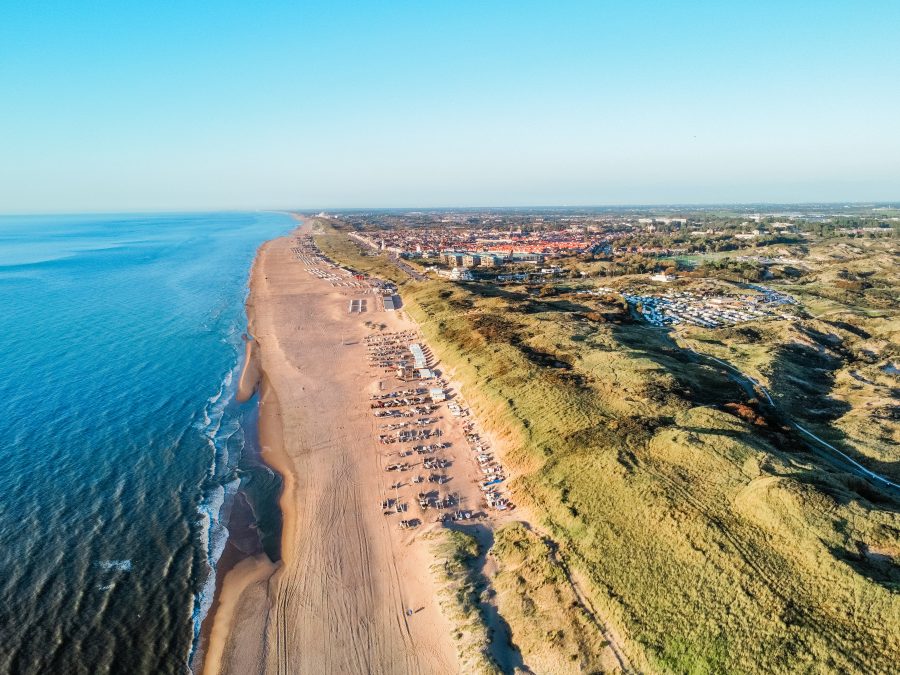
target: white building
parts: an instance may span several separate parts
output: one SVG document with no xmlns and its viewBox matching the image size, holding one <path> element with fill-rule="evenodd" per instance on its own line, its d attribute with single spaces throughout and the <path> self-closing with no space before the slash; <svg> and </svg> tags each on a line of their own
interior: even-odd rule
<svg viewBox="0 0 900 675">
<path fill-rule="evenodd" d="M 474 278 L 471 272 L 462 268 L 458 267 L 454 267 L 450 273 L 450 279 L 456 281 L 470 281 L 474 279 Z"/>
</svg>

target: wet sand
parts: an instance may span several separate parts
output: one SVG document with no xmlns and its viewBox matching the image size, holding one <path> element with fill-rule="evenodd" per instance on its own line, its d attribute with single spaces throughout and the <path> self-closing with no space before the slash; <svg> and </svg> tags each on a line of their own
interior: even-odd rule
<svg viewBox="0 0 900 675">
<path fill-rule="evenodd" d="M 258 365 L 260 376 L 260 440 L 263 461 L 283 476 L 281 563 L 273 564 L 262 556 L 241 561 L 224 575 L 211 626 L 203 673 L 450 673 L 458 670 L 449 627 L 440 613 L 428 568 L 427 542 L 401 536 L 377 506 L 382 498 L 383 475 L 375 446 L 376 428 L 367 403 L 371 377 L 367 372 L 363 340 L 366 320 L 375 319 L 393 329 L 409 327 L 394 313 L 349 315 L 345 291 L 311 275 L 291 252 L 295 239 L 287 236 L 261 246 L 252 272 L 248 314 L 255 345 L 248 345 L 248 361 Z M 412 618 L 405 615 L 408 608 L 416 610 Z"/>
</svg>

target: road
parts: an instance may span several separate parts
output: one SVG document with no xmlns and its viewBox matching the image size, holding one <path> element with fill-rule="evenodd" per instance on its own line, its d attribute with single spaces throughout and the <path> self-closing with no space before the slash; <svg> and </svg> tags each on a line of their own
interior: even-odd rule
<svg viewBox="0 0 900 675">
<path fill-rule="evenodd" d="M 423 281 L 427 278 L 425 275 L 417 271 L 411 266 L 400 258 L 397 254 L 392 253 L 389 258 L 392 263 L 416 281 Z"/>
<path fill-rule="evenodd" d="M 787 423 L 808 437 L 816 441 L 824 447 L 837 454 L 864 476 L 896 489 L 900 489 L 900 485 L 877 473 L 870 470 L 845 453 L 797 423 L 785 417 Z M 698 351 L 688 345 L 688 349 L 696 354 L 720 364 L 743 378 L 751 384 L 753 388 L 763 394 L 773 409 L 777 407 L 769 392 L 754 378 L 741 371 L 731 364 L 725 361 Z"/>
</svg>

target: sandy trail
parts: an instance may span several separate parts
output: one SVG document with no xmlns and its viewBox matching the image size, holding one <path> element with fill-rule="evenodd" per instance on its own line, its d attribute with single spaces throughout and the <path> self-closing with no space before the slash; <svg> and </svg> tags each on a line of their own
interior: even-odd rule
<svg viewBox="0 0 900 675">
<path fill-rule="evenodd" d="M 446 673 L 458 671 L 448 627 L 438 608 L 428 569 L 427 543 L 398 533 L 395 522 L 384 517 L 378 505 L 382 497 L 384 476 L 376 446 L 376 428 L 369 410 L 368 394 L 372 379 L 366 368 L 365 320 L 376 320 L 393 328 L 407 327 L 392 313 L 347 314 L 348 291 L 311 275 L 292 253 L 294 236 L 270 241 L 260 249 L 253 269 L 248 311 L 263 376 L 260 431 L 264 460 L 284 474 L 282 562 L 266 582 L 258 572 L 241 588 L 230 592 L 228 605 L 236 616 L 215 615 L 214 629 L 218 642 L 209 651 L 223 656 L 206 662 L 205 673 Z M 417 610 L 412 617 L 405 616 L 408 608 Z M 256 637 L 263 631 L 262 646 Z"/>
</svg>

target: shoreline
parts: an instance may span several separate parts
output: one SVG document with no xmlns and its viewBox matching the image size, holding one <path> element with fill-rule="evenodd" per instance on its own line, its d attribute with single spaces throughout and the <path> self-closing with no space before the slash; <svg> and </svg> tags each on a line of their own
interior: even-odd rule
<svg viewBox="0 0 900 675">
<path fill-rule="evenodd" d="M 204 589 L 212 581 L 210 604 L 203 613 L 187 664 L 191 672 L 198 672 L 203 662 L 212 626 L 212 617 L 216 611 L 224 577 L 240 562 L 259 553 L 257 542 L 261 542 L 257 534 L 255 515 L 246 495 L 240 485 L 232 496 L 227 494 L 217 509 L 215 521 L 226 531 L 225 541 L 217 557 L 208 559 L 209 575 L 204 583 Z M 245 334 L 245 357 L 240 366 L 240 371 L 235 378 L 234 388 L 229 395 L 227 406 L 234 402 L 242 404 L 255 394 L 255 383 L 246 393 L 246 386 L 249 358 L 251 354 Z M 252 443 L 245 447 L 237 462 L 231 467 L 231 471 L 239 471 L 249 448 L 253 448 L 256 442 L 255 434 L 249 433 L 244 437 Z M 237 371 L 237 367 L 231 371 L 231 376 Z M 244 426 L 245 420 L 239 423 Z"/>
<path fill-rule="evenodd" d="M 265 552 L 258 551 L 249 554 L 235 545 L 235 534 L 230 517 L 227 525 L 229 533 L 224 549 L 214 570 L 215 580 L 213 600 L 201 624 L 200 636 L 190 669 L 195 673 L 218 673 L 221 668 L 243 593 L 251 585 L 268 581 L 283 565 L 282 559 L 273 561 Z M 245 347 L 243 364 L 238 381 L 235 398 L 238 403 L 244 403 L 257 396 L 258 419 L 256 433 L 260 460 L 281 478 L 282 484 L 276 503 L 281 513 L 280 552 L 283 557 L 286 548 L 285 533 L 293 530 L 292 510 L 285 506 L 292 497 L 294 486 L 293 472 L 289 458 L 284 451 L 283 434 L 277 397 L 268 382 L 262 367 L 258 344 L 253 335 L 254 318 L 252 298 L 249 294 L 244 304 L 247 321 L 247 332 L 244 336 Z M 249 289 L 253 288 L 257 265 L 261 251 L 269 242 L 265 242 L 258 247 L 249 275 Z M 244 494 L 239 491 L 236 499 Z"/>
</svg>

